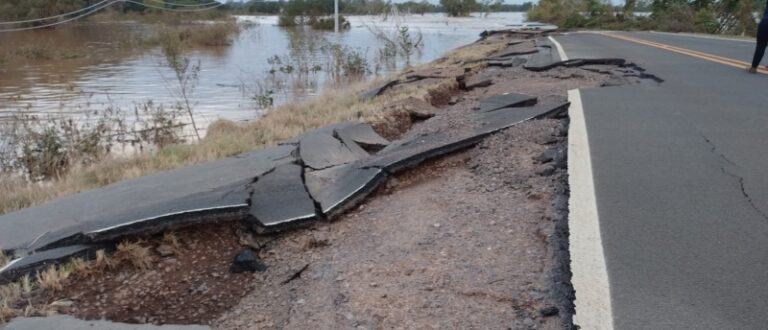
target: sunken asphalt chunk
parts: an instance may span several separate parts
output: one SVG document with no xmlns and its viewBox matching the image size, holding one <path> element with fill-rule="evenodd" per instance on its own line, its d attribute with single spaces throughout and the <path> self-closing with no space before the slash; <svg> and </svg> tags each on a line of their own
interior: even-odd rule
<svg viewBox="0 0 768 330">
<path fill-rule="evenodd" d="M 307 222 L 317 218 L 314 202 L 305 188 L 302 177 L 303 169 L 300 165 L 292 164 L 285 164 L 260 178 L 253 185 L 249 215 L 249 220 L 258 232 L 274 231 L 284 227 L 288 224 L 295 224 Z"/>
<path fill-rule="evenodd" d="M 202 222 L 212 212 L 238 213 L 246 211 L 248 195 L 244 187 L 256 178 L 282 164 L 294 162 L 293 154 L 295 146 L 278 146 L 233 157 L 159 173 L 86 191 L 41 205 L 0 216 L 0 249 L 22 254 L 51 247 L 79 243 L 89 243 L 88 236 L 98 236 L 115 232 L 119 237 L 124 229 L 131 228 L 133 233 L 145 232 L 157 227 L 165 227 L 170 222 L 200 216 Z"/>
</svg>

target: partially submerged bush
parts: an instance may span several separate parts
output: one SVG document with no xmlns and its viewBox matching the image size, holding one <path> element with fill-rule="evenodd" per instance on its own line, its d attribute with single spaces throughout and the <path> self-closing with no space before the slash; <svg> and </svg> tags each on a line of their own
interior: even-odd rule
<svg viewBox="0 0 768 330">
<path fill-rule="evenodd" d="M 42 117 L 24 112 L 17 113 L 10 121 L 0 122 L 0 135 L 4 137 L 0 142 L 0 173 L 3 177 L 2 182 L 14 182 L 18 180 L 11 180 L 15 173 L 24 173 L 26 178 L 32 181 L 56 179 L 66 175 L 72 167 L 85 166 L 102 161 L 118 145 L 129 144 L 139 148 L 150 146 L 162 148 L 175 143 L 183 142 L 182 133 L 184 125 L 180 120 L 185 110 L 180 108 L 166 109 L 161 106 L 155 106 L 152 101 L 136 105 L 132 114 L 112 107 L 103 110 L 84 112 L 79 119 L 50 116 Z M 12 200 L 12 194 L 7 197 Z"/>
<path fill-rule="evenodd" d="M 313 29 L 320 30 L 335 30 L 335 20 L 332 16 L 330 17 L 320 17 L 313 19 L 315 20 L 310 19 L 310 25 Z M 339 28 L 343 30 L 350 29 L 351 25 L 350 23 L 344 16 L 340 15 L 339 18 Z"/>
</svg>

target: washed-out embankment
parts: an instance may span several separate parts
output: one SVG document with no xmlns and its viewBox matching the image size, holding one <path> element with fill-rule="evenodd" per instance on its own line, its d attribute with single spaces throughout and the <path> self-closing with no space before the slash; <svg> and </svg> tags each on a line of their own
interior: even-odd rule
<svg viewBox="0 0 768 330">
<path fill-rule="evenodd" d="M 434 313 L 398 314 L 405 307 L 382 299 L 402 293 L 401 301 L 418 302 L 418 290 L 443 304 L 431 307 L 446 325 L 506 323 L 518 328 L 572 328 L 573 296 L 570 280 L 567 235 L 568 194 L 566 161 L 567 89 L 647 82 L 649 75 L 620 59 L 560 60 L 554 45 L 541 32 L 489 31 L 473 44 L 467 45 L 426 66 L 415 68 L 357 95 L 359 103 L 380 102 L 379 120 L 342 122 L 315 129 L 265 149 L 135 179 L 87 191 L 0 217 L 0 249 L 17 257 L 0 270 L 0 279 L 7 283 L 77 257 L 91 259 L 100 251 L 113 251 L 120 240 L 142 238 L 139 244 L 151 249 L 150 264 L 136 269 L 121 267 L 93 276 L 93 272 L 73 273 L 61 290 L 34 295 L 41 308 L 89 319 L 104 318 L 121 322 L 167 324 L 207 324 L 236 329 L 241 324 L 257 322 L 264 328 L 309 328 L 319 316 L 323 322 L 347 322 L 353 327 L 365 326 L 432 324 Z M 373 259 L 390 260 L 413 254 L 413 260 L 399 274 L 356 269 Z M 339 321 L 335 313 L 306 302 L 331 298 L 338 310 L 348 310 L 351 316 Z M 153 234 L 184 233 L 176 251 L 168 251 L 168 241 Z M 383 243 L 374 245 L 354 237 L 383 237 L 404 242 L 395 247 Z M 357 218 L 380 219 L 394 213 L 388 225 L 372 226 Z M 372 300 L 367 291 L 384 286 L 389 293 Z M 433 252 L 446 258 L 441 264 L 426 268 Z M 465 318 L 454 310 L 476 310 L 482 318 Z M 413 230 L 390 231 L 399 221 L 409 222 Z M 262 306 L 258 321 L 243 306 Z M 211 237 L 238 242 L 222 245 L 207 241 Z M 484 252 L 501 250 L 505 254 L 490 259 Z M 297 298 L 296 289 L 315 287 L 301 294 L 306 298 Z M 206 254 L 202 261 L 188 256 L 196 253 Z M 182 279 L 162 274 L 189 274 Z M 482 284 L 473 278 L 489 276 Z M 415 207 L 413 201 L 430 196 Z M 417 284 L 397 288 L 404 281 Z M 415 208 L 406 215 L 400 209 Z"/>
</svg>

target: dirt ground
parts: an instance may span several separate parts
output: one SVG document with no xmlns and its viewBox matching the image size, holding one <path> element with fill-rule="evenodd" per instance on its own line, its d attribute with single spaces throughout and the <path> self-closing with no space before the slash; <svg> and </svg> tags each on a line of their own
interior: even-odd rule
<svg viewBox="0 0 768 330">
<path fill-rule="evenodd" d="M 569 329 L 572 305 L 568 299 L 567 261 L 563 256 L 565 218 L 557 214 L 557 197 L 567 192 L 564 159 L 543 160 L 538 157 L 548 149 L 566 150 L 567 118 L 536 120 L 520 124 L 491 137 L 473 148 L 427 163 L 393 178 L 362 204 L 336 220 L 272 236 L 257 237 L 254 245 L 236 224 L 212 225 L 182 230 L 175 235 L 183 238 L 173 254 L 162 256 L 157 252 L 163 237 L 150 238 L 144 243 L 152 248 L 154 261 L 147 271 L 129 268 L 97 276 L 76 278 L 63 291 L 50 294 L 48 301 L 61 301 L 59 311 L 80 317 L 140 323 L 210 324 L 221 329 Z M 558 68 L 536 74 L 519 68 L 486 67 L 474 73 L 474 79 L 492 79 L 493 85 L 464 92 L 456 91 L 449 104 L 438 107 L 443 119 L 415 122 L 406 135 L 466 125 L 466 115 L 484 98 L 510 91 L 538 96 L 540 103 L 564 102 L 567 89 L 601 86 L 607 75 L 577 68 Z M 244 248 L 243 242 L 249 241 L 268 268 L 265 272 L 232 274 L 228 270 L 234 256 Z"/>
<path fill-rule="evenodd" d="M 269 245 L 265 260 L 276 266 L 266 272 L 256 285 L 256 289 L 214 324 L 221 329 L 562 329 L 559 317 L 542 317 L 541 311 L 556 304 L 552 295 L 550 273 L 554 266 L 548 239 L 553 232 L 551 197 L 562 171 L 550 176 L 536 174 L 544 165 L 535 163 L 532 159 L 554 143 L 563 141 L 558 137 L 562 122 L 555 120 L 542 120 L 524 124 L 489 139 L 476 148 L 429 164 L 391 180 L 389 185 L 369 201 L 333 223 L 285 235 Z M 298 278 L 286 283 L 295 270 L 302 269 L 308 265 Z"/>
</svg>

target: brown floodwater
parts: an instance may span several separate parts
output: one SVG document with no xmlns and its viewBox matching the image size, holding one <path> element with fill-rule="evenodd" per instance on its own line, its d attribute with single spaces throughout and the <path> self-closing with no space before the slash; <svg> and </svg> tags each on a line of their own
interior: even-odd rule
<svg viewBox="0 0 768 330">
<path fill-rule="evenodd" d="M 199 61 L 201 69 L 197 85 L 191 97 L 196 117 L 204 124 L 219 118 L 234 120 L 252 120 L 269 109 L 263 100 L 271 97 L 275 105 L 316 95 L 326 88 L 342 86 L 350 81 L 340 78 L 328 71 L 330 57 L 327 46 L 337 44 L 360 53 L 366 58 L 369 71 L 362 80 L 401 69 L 406 63 L 417 64 L 434 60 L 446 51 L 476 40 L 481 31 L 521 22 L 524 16 L 519 13 L 497 13 L 488 17 L 448 18 L 440 14 L 389 17 L 367 16 L 351 17 L 352 29 L 339 33 L 315 31 L 308 28 L 287 29 L 276 26 L 277 19 L 273 16 L 242 16 L 237 19 L 256 23 L 233 38 L 231 46 L 199 48 L 184 54 L 195 63 Z M 22 54 L 23 60 L 0 57 L 0 119 L 22 112 L 47 116 L 70 116 L 110 108 L 132 111 L 136 105 L 150 101 L 156 105 L 172 106 L 179 100 L 174 96 L 177 86 L 174 73 L 165 64 L 161 51 L 156 47 L 134 47 L 128 41 L 135 36 L 148 33 L 152 27 L 136 22 L 83 22 L 58 28 L 0 34 L 0 56 L 4 53 Z M 419 34 L 423 37 L 423 47 L 406 59 L 400 55 L 393 61 L 380 61 L 379 54 L 385 43 L 370 30 L 378 30 L 390 35 L 406 25 L 414 38 Z M 281 59 L 278 64 L 272 59 L 276 56 Z M 286 68 L 289 63 L 294 68 L 293 72 Z"/>
</svg>

